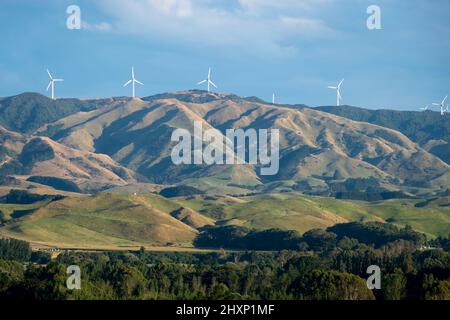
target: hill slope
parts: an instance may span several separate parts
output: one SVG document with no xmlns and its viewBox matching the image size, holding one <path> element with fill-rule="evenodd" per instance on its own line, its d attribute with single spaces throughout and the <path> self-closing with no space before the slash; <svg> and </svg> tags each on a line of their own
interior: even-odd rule
<svg viewBox="0 0 450 320">
<path fill-rule="evenodd" d="M 240 99 L 234 96 L 196 91 L 187 91 L 142 99 L 129 99 L 86 113 L 78 113 L 60 120 L 40 130 L 63 144 L 77 149 L 107 154 L 123 165 L 145 176 L 154 183 L 172 183 L 189 182 L 210 190 L 212 185 L 223 185 L 227 193 L 239 193 L 239 187 L 254 188 L 269 181 L 293 181 L 299 185 L 322 190 L 330 181 L 373 177 L 386 185 L 433 188 L 437 190 L 448 187 L 450 179 L 450 167 L 397 131 L 366 123 L 358 122 L 308 108 L 296 109 L 268 104 L 255 100 Z M 226 129 L 237 128 L 248 129 L 275 128 L 280 130 L 280 171 L 275 177 L 261 177 L 257 166 L 175 166 L 169 157 L 174 143 L 169 140 L 174 129 L 183 128 L 193 132 L 193 121 L 202 122 L 204 129 L 217 128 L 224 136 Z"/>
<path fill-rule="evenodd" d="M 47 185 L 60 190 L 76 192 L 101 190 L 108 187 L 121 186 L 136 182 L 135 175 L 132 171 L 123 167 L 106 155 L 92 153 L 87 151 L 76 150 L 60 144 L 46 137 L 34 137 L 26 138 L 17 134 L 15 135 L 21 143 L 17 147 L 16 151 L 21 152 L 5 160 L 0 166 L 0 176 L 8 175 L 23 181 L 29 181 Z"/>
<path fill-rule="evenodd" d="M 237 198 L 199 196 L 195 198 L 176 200 L 182 205 L 193 209 L 202 214 L 217 219 L 217 224 L 228 225 L 226 224 L 246 226 L 252 228 L 263 229 L 278 228 L 286 230 L 296 230 L 302 233 L 315 228 L 325 228 L 340 223 L 354 221 L 371 221 L 390 222 L 403 227 L 407 225 L 411 226 L 416 230 L 427 234 L 431 236 L 446 235 L 450 234 L 450 197 L 428 200 L 416 200 L 406 199 L 382 201 L 371 203 L 358 201 L 340 200 L 324 197 L 311 197 L 296 193 L 286 193 L 276 194 L 260 195 Z"/>
<path fill-rule="evenodd" d="M 0 124 L 6 128 L 13 131 L 30 134 L 42 126 L 60 119 L 77 112 L 86 112 L 112 103 L 114 99 L 93 99 L 89 100 L 69 99 L 61 99 L 53 100 L 40 94 L 34 93 L 24 93 L 19 95 L 5 98 L 0 100 Z"/>
<path fill-rule="evenodd" d="M 71 196 L 60 201 L 27 205 L 0 204 L 0 209 L 9 218 L 15 211 L 18 218 L 9 220 L 0 227 L 0 235 L 26 240 L 31 242 L 59 247 L 101 248 L 111 246 L 116 247 L 145 245 L 149 246 L 192 246 L 192 242 L 203 225 L 238 225 L 262 230 L 276 228 L 284 230 L 295 230 L 303 233 L 314 228 L 326 228 L 339 223 L 354 221 L 387 221 L 401 226 L 410 225 L 416 230 L 427 234 L 431 237 L 450 234 L 450 198 L 423 200 L 394 200 L 369 203 L 305 196 L 298 193 L 285 193 L 237 198 L 202 196 L 172 199 L 167 199 L 154 195 L 128 196 L 113 194 L 102 194 L 87 197 Z"/>
<path fill-rule="evenodd" d="M 450 164 L 450 147 L 449 143 L 450 139 L 450 122 L 449 115 L 441 116 L 439 112 L 433 112 L 429 111 L 423 112 L 385 110 L 370 110 L 348 106 L 330 107 L 332 106 L 325 106 L 314 109 L 345 117 L 352 120 L 370 123 L 393 129 L 403 133 L 413 141 L 417 143 L 425 149 L 439 157 L 448 164 Z"/>
<path fill-rule="evenodd" d="M 32 242 L 49 244 L 66 247 L 95 247 L 108 245 L 117 246 L 153 245 L 160 246 L 175 242 L 179 245 L 190 245 L 197 233 L 195 229 L 175 218 L 170 215 L 170 211 L 180 209 L 179 205 L 167 201 L 157 196 L 149 196 L 145 198 L 123 196 L 107 194 L 100 194 L 95 196 L 85 197 L 72 197 L 45 205 L 33 213 L 20 219 L 9 222 L 1 229 L 0 233 L 4 235 L 27 240 Z"/>
</svg>

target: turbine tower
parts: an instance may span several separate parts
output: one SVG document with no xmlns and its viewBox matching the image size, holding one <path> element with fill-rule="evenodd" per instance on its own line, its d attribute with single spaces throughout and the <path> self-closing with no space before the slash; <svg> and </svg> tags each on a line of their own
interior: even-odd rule
<svg viewBox="0 0 450 320">
<path fill-rule="evenodd" d="M 336 104 L 338 106 L 340 106 L 340 103 L 342 99 L 342 96 L 340 92 L 341 87 L 344 81 L 344 79 L 342 79 L 338 85 L 337 87 L 331 86 L 327 87 L 330 89 L 336 90 L 337 101 Z"/>
<path fill-rule="evenodd" d="M 272 98 L 272 104 L 275 105 L 275 93 L 273 93 Z"/>
<path fill-rule="evenodd" d="M 49 90 L 51 86 L 51 97 L 54 101 L 55 99 L 55 92 L 54 87 L 55 89 L 55 83 L 58 82 L 62 82 L 65 80 L 63 79 L 57 79 L 53 78 L 49 70 L 47 68 L 47 72 L 50 79 L 49 83 L 47 87 L 46 91 L 50 91 Z"/>
<path fill-rule="evenodd" d="M 132 77 L 129 81 L 125 83 L 123 87 L 125 87 L 129 85 L 130 84 L 132 84 L 132 97 L 135 98 L 135 84 L 137 83 L 141 85 L 145 85 L 142 82 L 138 81 L 135 77 L 134 67 L 132 67 Z"/>
<path fill-rule="evenodd" d="M 437 106 L 440 107 L 441 111 L 441 115 L 444 116 L 446 111 L 447 113 L 448 111 L 448 104 L 446 108 L 445 106 L 445 103 L 448 97 L 449 96 L 445 96 L 445 97 L 441 103 L 433 103 L 433 106 Z"/>
<path fill-rule="evenodd" d="M 210 91 L 210 85 L 212 85 L 216 88 L 218 87 L 212 82 L 211 77 L 211 68 L 209 68 L 208 75 L 207 79 L 204 80 L 199 82 L 197 85 L 201 85 L 202 84 L 207 83 L 207 89 L 209 93 Z"/>
</svg>

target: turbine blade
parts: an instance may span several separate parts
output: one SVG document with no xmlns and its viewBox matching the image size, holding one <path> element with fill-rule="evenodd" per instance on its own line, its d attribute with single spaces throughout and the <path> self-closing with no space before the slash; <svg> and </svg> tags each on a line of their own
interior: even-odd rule
<svg viewBox="0 0 450 320">
<path fill-rule="evenodd" d="M 344 79 L 342 79 L 339 84 L 338 87 L 339 89 L 340 87 L 344 81 Z"/>
<path fill-rule="evenodd" d="M 53 79 L 54 82 L 62 82 L 65 80 L 63 79 Z"/>
<path fill-rule="evenodd" d="M 446 96 L 442 102 L 442 104 L 443 106 L 446 100 L 447 100 L 448 96 Z"/>
<path fill-rule="evenodd" d="M 51 74 L 49 70 L 47 68 L 47 72 L 51 80 L 52 79 L 53 79 Z"/>
<path fill-rule="evenodd" d="M 441 104 L 436 103 L 432 103 L 433 106 L 441 106 Z"/>
<path fill-rule="evenodd" d="M 327 88 L 336 90 L 338 88 L 336 87 L 330 86 Z"/>
<path fill-rule="evenodd" d="M 125 87 L 129 85 L 132 81 L 133 80 L 130 80 L 126 83 L 125 83 L 123 87 Z"/>
<path fill-rule="evenodd" d="M 200 85 L 207 82 L 207 80 L 204 80 L 198 83 L 196 84 L 199 85 Z"/>
<path fill-rule="evenodd" d="M 48 91 L 50 88 L 52 84 L 52 81 L 50 81 L 47 87 L 46 91 Z"/>
<path fill-rule="evenodd" d="M 210 84 L 211 84 L 216 88 L 218 87 L 211 81 L 210 80 Z"/>
<path fill-rule="evenodd" d="M 145 85 L 143 83 L 135 79 L 135 82 L 141 85 Z"/>
<path fill-rule="evenodd" d="M 135 79 L 135 76 L 134 67 L 132 67 L 132 79 Z"/>
</svg>

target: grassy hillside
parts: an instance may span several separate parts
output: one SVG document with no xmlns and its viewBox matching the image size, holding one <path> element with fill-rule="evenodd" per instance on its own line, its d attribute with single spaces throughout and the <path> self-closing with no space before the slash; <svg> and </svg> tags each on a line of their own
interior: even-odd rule
<svg viewBox="0 0 450 320">
<path fill-rule="evenodd" d="M 351 221 L 389 221 L 400 226 L 410 225 L 415 229 L 431 236 L 446 235 L 450 234 L 450 197 L 444 198 L 430 202 L 423 206 L 424 200 L 391 200 L 372 203 L 356 201 L 347 201 L 321 197 L 310 197 L 295 193 L 283 193 L 281 194 L 263 195 L 239 198 L 198 197 L 187 200 L 177 200 L 180 204 L 193 209 L 202 214 L 215 218 L 219 223 L 224 224 L 240 225 L 259 229 L 278 228 L 289 230 L 296 230 L 303 233 L 313 228 L 324 228 L 339 223 Z"/>
<path fill-rule="evenodd" d="M 440 191 L 450 183 L 450 167 L 436 157 L 425 151 L 398 131 L 366 123 L 354 121 L 308 108 L 295 108 L 269 104 L 256 100 L 248 100 L 231 95 L 208 93 L 201 91 L 184 91 L 179 93 L 161 95 L 143 99 L 116 101 L 104 108 L 98 108 L 91 112 L 78 113 L 62 119 L 48 126 L 44 133 L 62 144 L 76 149 L 105 154 L 126 167 L 149 179 L 152 183 L 163 184 L 187 183 L 203 190 L 216 190 L 220 194 L 245 194 L 260 184 L 275 181 L 292 181 L 298 184 L 298 190 L 311 190 L 319 193 L 332 181 L 354 178 L 374 178 L 383 183 L 398 187 L 402 186 L 426 188 Z M 280 169 L 277 176 L 262 177 L 258 166 L 235 166 L 232 171 L 226 166 L 215 165 L 209 166 L 193 165 L 175 166 L 171 160 L 171 152 L 175 143 L 171 141 L 171 133 L 179 127 L 193 132 L 193 121 L 202 122 L 204 130 L 216 128 L 224 135 L 229 128 L 256 129 L 278 128 L 280 135 Z"/>
<path fill-rule="evenodd" d="M 189 245 L 198 232 L 188 225 L 171 216 L 170 212 L 181 208 L 180 206 L 157 196 L 136 197 L 105 194 L 100 194 L 92 197 L 72 197 L 56 202 L 45 204 L 30 215 L 6 223 L 0 230 L 0 234 L 30 241 L 36 243 L 50 244 L 68 247 L 90 247 L 110 245 L 119 246 L 154 245 L 159 246 L 175 242 L 178 246 Z M 10 205 L 0 205 L 0 211 L 4 208 L 11 210 L 18 210 Z"/>
<path fill-rule="evenodd" d="M 352 120 L 370 123 L 393 129 L 403 133 L 413 141 L 418 143 L 423 146 L 432 153 L 436 155 L 450 165 L 450 149 L 448 144 L 450 140 L 450 134 L 449 115 L 441 116 L 439 112 L 432 112 L 430 111 L 422 112 L 383 110 L 370 110 L 348 106 L 333 107 L 329 106 L 315 108 L 318 110 L 323 111 L 344 117 Z M 430 141 L 437 141 L 434 143 L 427 145 Z"/>
<path fill-rule="evenodd" d="M 372 203 L 303 196 L 297 193 L 283 193 L 239 198 L 228 197 L 197 196 L 186 198 L 168 199 L 150 194 L 135 196 L 111 194 L 102 194 L 86 197 L 69 197 L 60 201 L 50 202 L 42 202 L 31 205 L 10 205 L 0 204 L 0 208 L 7 220 L 0 228 L 0 235 L 26 240 L 36 244 L 54 245 L 59 247 L 94 248 L 136 246 L 190 247 L 199 229 L 206 225 L 239 225 L 261 230 L 275 228 L 298 231 L 302 233 L 314 228 L 323 228 L 350 221 L 371 221 L 390 222 L 401 226 L 410 225 L 416 230 L 433 237 L 450 234 L 450 197 L 426 201 L 420 200 L 394 200 Z M 14 212 L 25 213 L 12 215 Z"/>
<path fill-rule="evenodd" d="M 60 99 L 54 100 L 36 93 L 24 93 L 19 95 L 5 98 L 0 101 L 0 125 L 10 130 L 23 133 L 32 133 L 43 125 L 48 124 L 72 114 L 82 111 L 89 111 L 105 104 L 109 100 L 90 100 L 86 101 L 75 99 Z"/>
<path fill-rule="evenodd" d="M 104 189 L 116 186 L 122 186 L 136 182 L 135 173 L 128 169 L 120 165 L 106 155 L 93 153 L 70 148 L 45 137 L 29 137 L 29 141 L 24 145 L 22 151 L 14 158 L 10 158 L 0 164 L 0 176 L 13 175 L 20 180 L 25 180 L 52 187 L 58 190 L 73 192 L 90 192 Z"/>
</svg>

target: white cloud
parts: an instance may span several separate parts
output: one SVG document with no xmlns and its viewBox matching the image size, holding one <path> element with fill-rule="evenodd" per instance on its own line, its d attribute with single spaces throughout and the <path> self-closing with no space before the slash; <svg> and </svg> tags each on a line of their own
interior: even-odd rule
<svg viewBox="0 0 450 320">
<path fill-rule="evenodd" d="M 240 0 L 233 5 L 215 0 L 131 0 L 127 1 L 119 0 L 101 0 L 101 8 L 115 20 L 114 28 L 121 32 L 131 33 L 159 38 L 169 42 L 186 43 L 202 46 L 230 46 L 249 51 L 259 50 L 268 53 L 290 52 L 302 38 L 326 37 L 334 32 L 324 21 L 311 15 L 311 11 L 333 1 L 331 0 Z"/>
</svg>

